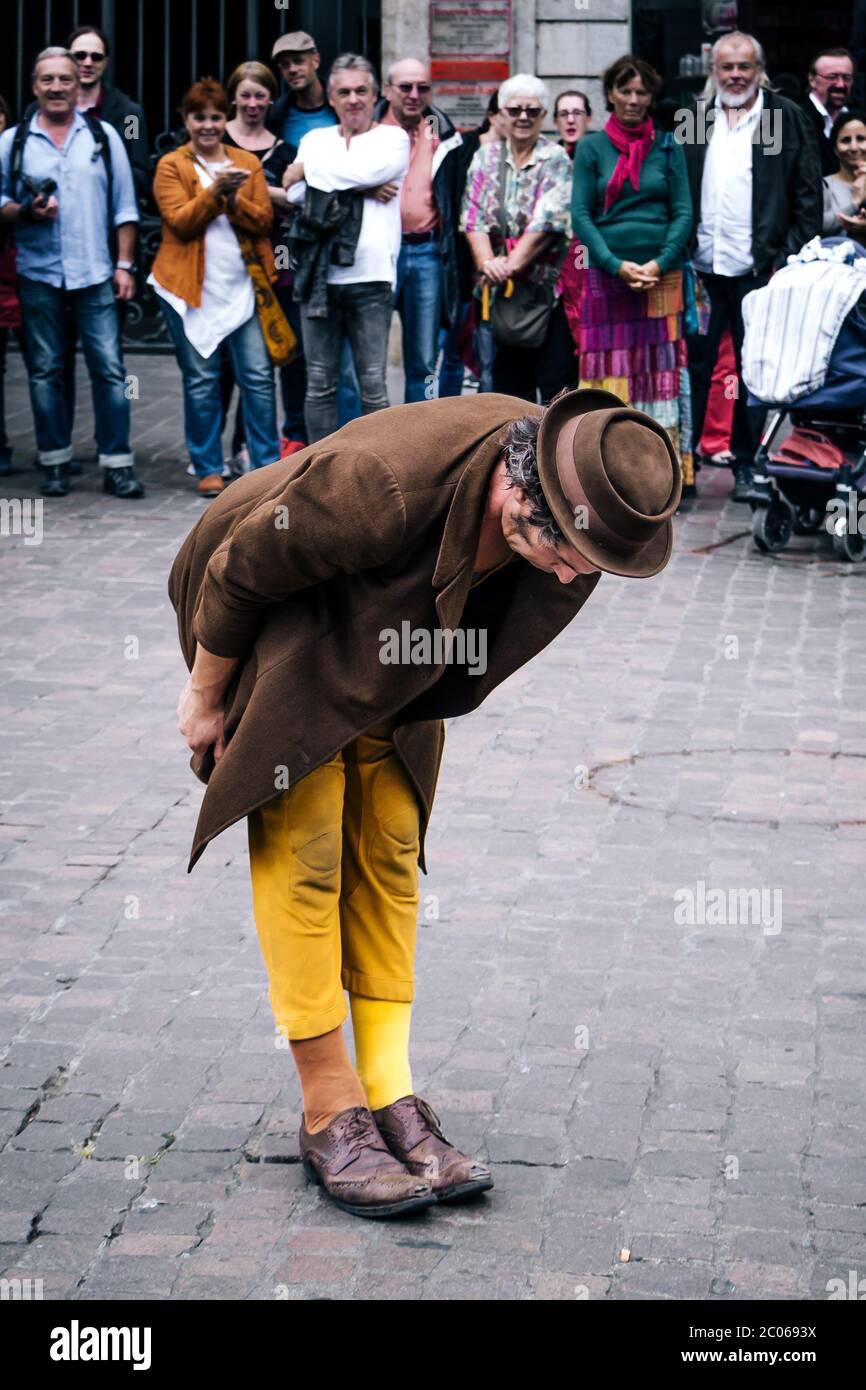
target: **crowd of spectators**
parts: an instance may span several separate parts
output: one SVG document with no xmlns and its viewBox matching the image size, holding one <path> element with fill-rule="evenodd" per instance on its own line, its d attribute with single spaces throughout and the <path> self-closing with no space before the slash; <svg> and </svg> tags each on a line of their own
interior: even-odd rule
<svg viewBox="0 0 866 1390">
<path fill-rule="evenodd" d="M 119 499 L 143 496 L 130 445 L 130 395 L 122 348 L 123 313 L 134 296 L 155 295 L 179 365 L 190 472 L 202 497 L 215 497 L 238 475 L 304 448 L 354 417 L 388 407 L 387 370 L 393 315 L 399 315 L 406 402 L 492 389 L 545 405 L 564 388 L 578 385 L 612 391 L 665 426 L 683 462 L 686 503 L 697 495 L 696 471 L 710 461 L 732 467 L 734 500 L 751 501 L 761 412 L 749 405 L 742 381 L 743 301 L 816 234 L 866 238 L 866 114 L 850 105 L 856 66 L 847 49 L 825 49 L 811 62 L 802 103 L 774 89 L 759 41 L 736 31 L 714 43 L 706 89 L 691 107 L 670 112 L 660 75 L 641 56 L 624 55 L 601 74 L 607 112 L 600 121 L 584 91 L 551 92 L 539 77 L 521 72 L 501 83 L 478 130 L 461 132 L 435 103 L 429 67 L 411 56 L 391 63 L 381 86 L 374 65 L 361 53 L 341 53 L 325 75 L 315 38 L 300 31 L 280 37 L 267 64 L 255 58 L 238 64 L 224 82 L 203 77 L 181 97 L 176 147 L 154 160 L 142 107 L 107 81 L 109 39 L 95 26 L 79 26 L 63 47 L 44 48 L 33 63 L 33 100 L 17 119 L 0 97 L 0 474 L 14 471 L 4 420 L 2 382 L 10 333 L 17 335 L 27 372 L 44 496 L 64 496 L 79 465 L 73 455 L 76 344 L 80 344 L 92 385 L 97 449 L 106 491 Z M 146 212 L 161 219 L 161 241 L 148 275 L 137 263 L 137 232 Z M 222 444 L 235 390 L 238 395 L 228 461 Z"/>
</svg>

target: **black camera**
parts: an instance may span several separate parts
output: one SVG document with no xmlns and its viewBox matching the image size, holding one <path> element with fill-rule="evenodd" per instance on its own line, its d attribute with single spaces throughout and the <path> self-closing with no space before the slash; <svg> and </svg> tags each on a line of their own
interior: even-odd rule
<svg viewBox="0 0 866 1390">
<path fill-rule="evenodd" d="M 32 221 L 34 207 L 45 208 L 48 199 L 56 192 L 58 186 L 55 180 L 49 178 L 47 179 L 39 180 L 27 175 L 22 175 L 22 182 L 27 190 L 27 196 L 21 201 L 21 210 L 19 215 L 22 219 Z"/>
</svg>

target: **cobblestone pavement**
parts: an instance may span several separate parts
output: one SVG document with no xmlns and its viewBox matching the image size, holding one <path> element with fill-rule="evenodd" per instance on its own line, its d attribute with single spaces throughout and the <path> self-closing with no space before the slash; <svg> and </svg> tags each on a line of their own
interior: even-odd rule
<svg viewBox="0 0 866 1390">
<path fill-rule="evenodd" d="M 702 504 L 679 524 L 677 555 L 662 577 L 641 584 L 607 577 L 567 632 L 472 715 L 450 723 L 423 887 L 412 1057 L 416 1089 L 431 1100 L 452 1140 L 492 1162 L 497 1187 L 481 1204 L 434 1211 L 401 1223 L 364 1222 L 336 1211 L 306 1182 L 296 1158 L 300 1100 L 289 1053 L 275 1039 L 251 908 L 243 824 L 217 839 L 191 876 L 185 867 L 201 792 L 175 728 L 174 705 L 184 674 L 165 584 L 172 557 L 202 507 L 184 474 L 174 363 L 130 360 L 143 385 L 133 416 L 146 500 L 133 504 L 102 497 L 92 462 L 68 500 L 45 504 L 43 544 L 2 536 L 2 928 L 1 1275 L 42 1280 L 45 1298 L 826 1299 L 828 1280 L 866 1274 L 866 961 L 863 916 L 866 568 L 845 567 L 804 539 L 778 559 L 760 558 L 746 535 L 749 511 L 726 502 L 729 474 L 701 474 Z M 22 467 L 3 495 L 33 494 L 30 424 L 18 360 L 13 358 L 11 427 Z M 89 439 L 83 382 L 80 444 Z"/>
</svg>

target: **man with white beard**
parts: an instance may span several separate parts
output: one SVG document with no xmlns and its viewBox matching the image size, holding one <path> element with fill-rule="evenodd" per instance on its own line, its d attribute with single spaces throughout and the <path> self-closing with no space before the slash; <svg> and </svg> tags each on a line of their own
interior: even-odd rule
<svg viewBox="0 0 866 1390">
<path fill-rule="evenodd" d="M 684 142 L 694 213 L 691 255 L 711 301 L 711 318 L 698 361 L 692 362 L 693 438 L 701 440 L 711 375 L 725 328 L 731 326 L 738 376 L 731 444 L 735 477 L 732 500 L 746 503 L 767 494 L 768 480 L 756 476 L 752 467 L 764 411 L 747 407 L 741 368 L 741 352 L 744 334 L 742 301 L 748 293 L 768 283 L 769 275 L 822 229 L 822 185 L 818 155 L 800 107 L 770 90 L 761 45 L 750 35 L 733 31 L 713 44 L 710 76 L 692 124 L 686 124 Z"/>
</svg>

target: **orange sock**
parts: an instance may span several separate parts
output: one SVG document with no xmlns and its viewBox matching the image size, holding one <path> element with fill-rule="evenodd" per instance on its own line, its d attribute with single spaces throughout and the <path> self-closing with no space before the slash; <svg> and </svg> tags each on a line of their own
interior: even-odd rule
<svg viewBox="0 0 866 1390">
<path fill-rule="evenodd" d="M 305 1125 L 308 1132 L 313 1133 L 325 1128 L 335 1116 L 343 1110 L 358 1105 L 367 1106 L 366 1094 L 346 1048 L 341 1025 L 327 1033 L 311 1039 L 291 1040 L 290 1044 L 302 1088 Z"/>
</svg>

